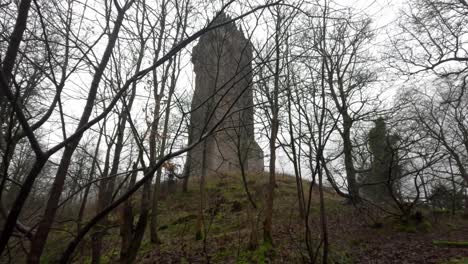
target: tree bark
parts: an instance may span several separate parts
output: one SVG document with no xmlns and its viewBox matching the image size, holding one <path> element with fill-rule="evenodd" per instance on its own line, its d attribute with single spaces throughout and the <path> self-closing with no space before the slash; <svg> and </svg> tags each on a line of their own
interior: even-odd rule
<svg viewBox="0 0 468 264">
<path fill-rule="evenodd" d="M 359 192 L 356 180 L 356 172 L 355 170 L 352 151 L 353 149 L 351 137 L 351 133 L 350 133 L 352 125 L 352 121 L 350 117 L 346 114 L 342 112 L 343 118 L 343 132 L 342 136 L 343 142 L 343 148 L 346 176 L 348 187 L 348 191 L 350 195 L 352 202 L 359 202 Z"/>
<path fill-rule="evenodd" d="M 205 196 L 205 182 L 207 162 L 207 140 L 209 140 L 210 139 L 206 139 L 203 143 L 203 151 L 202 155 L 203 155 L 201 167 L 201 171 L 199 187 L 200 194 L 199 209 L 196 225 L 196 231 L 195 236 L 196 240 L 201 240 L 203 235 L 202 229 L 204 226 L 204 218 Z"/>
<path fill-rule="evenodd" d="M 123 206 L 122 213 L 122 222 L 120 228 L 121 244 L 120 259 L 120 263 L 124 263 L 131 255 L 130 253 L 133 234 L 134 224 L 134 215 L 132 202 L 131 198 L 125 201 Z M 138 172 L 137 171 L 137 163 L 134 163 L 129 185 L 129 188 L 132 188 L 135 184 Z"/>
<path fill-rule="evenodd" d="M 29 10 L 31 6 L 31 0 L 22 0 L 19 5 L 17 18 L 14 29 L 11 35 L 8 47 L 3 60 L 2 74 L 3 74 L 6 85 L 8 86 L 12 77 L 12 73 L 21 42 L 23 38 L 23 35 L 27 25 L 27 20 L 29 16 Z"/>
<path fill-rule="evenodd" d="M 279 36 L 281 28 L 281 15 L 278 10 L 276 19 L 275 38 L 275 63 L 274 84 L 272 98 L 270 104 L 272 114 L 271 119 L 271 132 L 269 146 L 270 151 L 269 172 L 269 179 L 267 191 L 265 215 L 263 226 L 263 240 L 268 243 L 273 243 L 271 234 L 272 228 L 273 209 L 274 199 L 274 193 L 276 185 L 276 141 L 278 133 L 279 125 L 278 115 L 279 109 L 278 99 L 279 95 L 279 86 L 280 64 L 280 36 Z"/>
<path fill-rule="evenodd" d="M 188 184 L 190 176 L 190 169 L 189 169 L 191 166 L 191 153 L 190 150 L 187 154 L 185 163 L 182 175 L 183 179 L 182 191 L 183 193 L 187 193 L 188 191 Z M 192 138 L 193 136 L 190 128 L 189 126 L 188 137 L 188 145 L 192 144 L 193 139 Z"/>
</svg>

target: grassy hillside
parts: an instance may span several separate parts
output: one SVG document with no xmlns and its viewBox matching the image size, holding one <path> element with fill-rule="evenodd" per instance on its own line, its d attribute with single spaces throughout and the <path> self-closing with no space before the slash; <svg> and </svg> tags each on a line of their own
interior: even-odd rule
<svg viewBox="0 0 468 264">
<path fill-rule="evenodd" d="M 175 192 L 165 191 L 161 198 L 159 217 L 159 228 L 162 244 L 154 245 L 149 242 L 149 227 L 139 253 L 137 263 L 301 263 L 308 261 L 307 248 L 305 237 L 304 220 L 298 216 L 296 185 L 294 177 L 278 176 L 277 182 L 273 228 L 273 246 L 261 243 L 262 214 L 267 176 L 249 176 L 248 185 L 258 208 L 254 210 L 250 206 L 239 175 L 226 175 L 221 177 L 209 177 L 206 183 L 206 200 L 204 212 L 204 231 L 202 237 L 196 237 L 195 230 L 200 203 L 199 185 L 197 179 L 192 179 L 188 193 L 181 193 L 179 186 Z M 441 214 L 436 217 L 425 213 L 424 221 L 418 224 L 412 222 L 403 225 L 395 219 L 370 208 L 348 205 L 330 189 L 325 189 L 325 205 L 331 246 L 330 263 L 467 263 L 468 247 L 456 247 L 432 241 L 468 241 L 468 222 L 462 218 Z M 106 238 L 104 263 L 115 263 L 118 258 L 120 246 L 119 241 L 118 212 L 110 216 L 115 222 L 114 228 L 109 229 Z M 318 191 L 315 187 L 312 191 L 311 209 L 309 220 L 312 234 L 310 246 L 315 250 L 320 241 L 319 209 Z M 55 239 L 50 244 L 43 262 L 48 263 L 60 249 L 67 231 L 63 231 L 63 238 L 58 231 L 54 233 Z M 89 263 L 89 255 L 90 242 L 88 238 L 83 245 L 82 252 L 75 261 L 78 263 Z M 259 244 L 255 250 L 249 250 L 248 244 L 252 226 L 256 226 Z M 309 189 L 309 183 L 304 181 L 304 188 Z"/>
</svg>

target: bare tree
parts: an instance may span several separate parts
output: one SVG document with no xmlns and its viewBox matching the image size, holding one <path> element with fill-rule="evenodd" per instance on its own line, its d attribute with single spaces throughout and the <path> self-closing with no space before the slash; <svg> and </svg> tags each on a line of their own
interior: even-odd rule
<svg viewBox="0 0 468 264">
<path fill-rule="evenodd" d="M 429 91 L 425 92 L 416 90 L 406 93 L 411 103 L 416 120 L 428 137 L 441 146 L 445 153 L 450 156 L 453 160 L 459 173 L 465 184 L 468 182 L 467 169 L 463 161 L 467 154 L 468 149 L 466 144 L 467 132 L 467 127 L 465 115 L 466 111 L 466 94 L 459 90 L 459 86 L 447 80 L 440 80 L 440 88 L 436 91 Z M 414 100 L 419 100 L 416 104 Z M 465 205 L 465 211 L 468 206 Z"/>
<path fill-rule="evenodd" d="M 468 33 L 467 20 L 468 3 L 463 0 L 437 1 L 421 0 L 409 1 L 405 10 L 411 10 L 407 12 L 402 11 L 402 18 L 398 24 L 399 29 L 398 36 L 391 42 L 394 48 L 391 57 L 395 58 L 392 65 L 405 74 L 412 74 L 426 72 L 431 72 L 441 76 L 458 76 L 462 79 L 466 78 L 468 57 L 465 40 Z M 444 67 L 448 65 L 452 65 L 449 67 Z"/>
</svg>

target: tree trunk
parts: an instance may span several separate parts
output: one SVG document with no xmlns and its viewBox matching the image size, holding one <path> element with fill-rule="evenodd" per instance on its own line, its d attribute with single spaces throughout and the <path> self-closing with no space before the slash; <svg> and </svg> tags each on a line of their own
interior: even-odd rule
<svg viewBox="0 0 468 264">
<path fill-rule="evenodd" d="M 19 216 L 26 200 L 31 191 L 35 180 L 48 160 L 44 157 L 39 157 L 41 158 L 36 158 L 36 160 L 26 179 L 23 184 L 23 187 L 21 188 L 17 197 L 11 208 L 1 233 L 0 242 L 0 255 L 6 247 L 16 225 Z"/>
<path fill-rule="evenodd" d="M 7 49 L 3 61 L 0 86 L 0 101 L 3 106 L 3 101 L 11 92 L 9 86 L 16 59 L 23 36 L 25 30 L 27 25 L 27 20 L 29 16 L 29 12 L 32 0 L 22 0 L 19 4 L 17 17 L 15 22 L 15 26 L 9 40 Z M 31 190 L 35 179 L 44 165 L 45 165 L 45 158 L 37 156 L 37 151 L 41 152 L 36 139 L 30 140 L 33 149 L 36 153 L 36 161 L 33 168 L 40 170 L 38 171 L 31 171 L 28 176 L 9 214 L 1 233 L 0 242 L 0 255 L 2 254 L 12 234 L 18 218 L 25 201 Z M 17 109 L 16 111 L 21 111 L 21 109 Z"/>
<path fill-rule="evenodd" d="M 162 172 L 162 168 L 158 168 L 157 172 L 156 173 L 156 179 L 154 184 L 153 193 L 152 198 L 153 196 L 152 203 L 150 229 L 150 237 L 151 243 L 156 244 L 160 244 L 161 242 L 159 238 L 158 231 L 157 232 L 158 224 L 157 216 L 158 212 L 158 204 L 160 193 L 160 188 Z"/>
<path fill-rule="evenodd" d="M 156 138 L 158 134 L 159 121 L 159 117 L 160 113 L 162 92 L 164 90 L 165 82 L 164 80 L 159 94 L 155 91 L 154 97 L 155 101 L 155 108 L 153 114 L 153 121 L 151 125 L 150 140 L 150 168 L 155 164 L 157 157 L 156 142 Z M 159 198 L 159 192 L 161 176 L 161 168 L 158 168 L 156 175 L 156 180 L 154 186 L 152 204 L 151 218 L 150 229 L 150 239 L 151 243 L 156 244 L 160 244 L 161 242 L 158 236 L 157 231 L 157 202 Z M 156 86 L 154 89 L 157 90 Z"/>
<path fill-rule="evenodd" d="M 71 158 L 75 149 L 77 144 L 66 146 L 52 186 L 44 215 L 41 220 L 31 242 L 31 249 L 28 255 L 27 262 L 30 263 L 39 263 L 40 257 L 41 256 L 46 243 L 46 241 L 56 213 L 60 199 L 68 169 L 71 162 Z"/>
<path fill-rule="evenodd" d="M 19 5 L 18 9 L 18 13 L 14 29 L 11 35 L 8 47 L 3 60 L 2 74 L 4 75 L 6 85 L 8 86 L 12 77 L 12 72 L 14 67 L 20 44 L 23 38 L 23 35 L 27 25 L 27 21 L 29 14 L 29 10 L 31 6 L 31 0 L 22 0 Z M 7 86 L 3 88 L 8 88 Z"/>
<path fill-rule="evenodd" d="M 274 194 L 276 183 L 275 179 L 276 159 L 276 138 L 278 129 L 277 126 L 278 120 L 272 120 L 272 134 L 270 140 L 270 151 L 269 174 L 269 181 L 267 187 L 266 207 L 265 212 L 265 219 L 263 225 L 264 230 L 263 231 L 263 240 L 268 243 L 272 243 L 272 238 L 271 234 L 272 228 L 273 206 L 274 202 Z"/>
<path fill-rule="evenodd" d="M 46 207 L 45 213 L 31 242 L 31 250 L 28 256 L 28 263 L 39 263 L 45 244 L 57 210 L 66 177 L 71 160 L 71 158 L 82 136 L 82 134 L 70 143 L 71 144 L 66 145 L 59 167 L 57 171 Z M 118 13 L 116 21 L 108 43 L 100 63 L 94 75 L 88 95 L 86 105 L 77 128 L 77 130 L 86 125 L 91 115 L 97 93 L 98 88 L 116 42 L 124 17 L 126 9 L 122 9 Z"/>
<path fill-rule="evenodd" d="M 274 84 L 272 98 L 270 104 L 272 114 L 271 121 L 271 132 L 269 146 L 270 150 L 269 173 L 269 178 L 266 201 L 265 218 L 263 225 L 263 240 L 268 243 L 273 243 L 271 234 L 272 228 L 273 207 L 274 199 L 274 193 L 276 185 L 276 178 L 275 180 L 276 172 L 276 141 L 278 133 L 279 125 L 278 115 L 279 107 L 278 99 L 279 95 L 280 59 L 280 41 L 281 19 L 281 15 L 277 9 L 276 27 L 275 30 L 275 65 Z"/>
<path fill-rule="evenodd" d="M 191 155 L 192 151 L 188 151 L 187 153 L 186 162 L 184 166 L 183 173 L 182 172 L 183 182 L 182 191 L 183 193 L 187 193 L 188 191 L 188 184 L 190 175 L 191 159 Z M 192 144 L 193 140 L 192 137 L 193 137 L 190 126 L 189 128 L 188 135 L 188 145 Z"/>
<path fill-rule="evenodd" d="M 351 202 L 355 203 L 359 201 L 359 192 L 356 180 L 356 172 L 354 166 L 353 156 L 352 149 L 351 133 L 350 132 L 352 124 L 352 120 L 347 114 L 343 114 L 343 132 L 342 136 L 343 140 L 343 148 L 345 168 L 346 172 L 346 176 L 348 187 L 348 191 L 351 197 Z"/>
<path fill-rule="evenodd" d="M 201 240 L 203 235 L 202 230 L 204 226 L 204 217 L 205 195 L 205 182 L 207 162 L 207 140 L 211 140 L 208 138 L 204 140 L 203 144 L 203 148 L 202 169 L 200 177 L 200 181 L 199 185 L 200 191 L 200 197 L 199 210 L 197 218 L 196 227 L 196 232 L 195 236 L 196 240 Z"/>
<path fill-rule="evenodd" d="M 468 218 L 468 192 L 466 191 L 468 184 L 465 180 L 464 188 L 465 190 L 464 192 L 463 190 L 465 203 L 464 206 L 464 217 L 467 218 Z"/>
<path fill-rule="evenodd" d="M 323 171 L 320 165 L 319 168 L 318 174 L 319 178 L 319 186 L 320 208 L 320 214 L 321 230 L 323 245 L 322 263 L 327 264 L 328 262 L 328 252 L 329 244 L 328 239 L 327 222 L 326 218 L 325 205 L 323 187 Z M 316 162 L 320 164 L 320 157 L 318 157 Z M 322 153 L 318 154 L 322 156 Z"/>
<path fill-rule="evenodd" d="M 108 144 L 105 158 L 103 171 L 101 177 L 99 184 L 99 189 L 98 193 L 97 202 L 96 215 L 100 212 L 105 208 L 108 186 L 109 179 L 106 178 L 109 176 L 110 162 L 110 155 L 113 143 L 116 138 L 112 138 Z M 107 214 L 94 229 L 92 236 L 92 256 L 91 263 L 95 264 L 100 262 L 101 251 L 102 247 L 101 247 L 104 234 L 103 235 L 103 230 L 106 225 L 107 221 Z"/>
<path fill-rule="evenodd" d="M 249 224 L 250 232 L 249 237 L 248 248 L 249 250 L 253 250 L 257 249 L 258 245 L 258 235 L 256 213 L 255 215 L 256 209 L 252 207 L 254 206 L 248 206 L 247 213 Z"/>
<path fill-rule="evenodd" d="M 120 259 L 120 263 L 124 263 L 130 256 L 130 252 L 134 226 L 133 224 L 134 220 L 134 214 L 133 210 L 132 199 L 128 198 L 124 203 L 122 211 L 122 222 L 120 228 L 121 244 Z M 133 187 L 136 181 L 137 175 L 138 174 L 137 167 L 137 163 L 134 163 L 129 185 L 129 189 Z"/>
<path fill-rule="evenodd" d="M 468 217 L 468 196 L 465 191 L 465 202 L 464 211 L 464 215 L 467 219 Z"/>
<path fill-rule="evenodd" d="M 175 90 L 176 82 L 176 77 L 177 63 L 174 63 L 173 67 L 172 78 L 168 95 L 167 103 L 165 111 L 163 131 L 162 134 L 162 140 L 158 159 L 160 159 L 164 156 L 166 148 L 168 133 L 172 99 Z M 159 237 L 157 233 L 158 227 L 157 215 L 158 213 L 158 203 L 160 191 L 160 185 L 162 173 L 162 166 L 157 171 L 156 178 L 156 182 L 154 188 L 152 206 L 151 214 L 150 233 L 152 243 L 160 243 Z"/>
<path fill-rule="evenodd" d="M 149 181 L 144 184 L 142 193 L 141 202 L 141 206 L 140 215 L 137 224 L 127 251 L 127 255 L 126 258 L 121 258 L 120 261 L 121 264 L 132 264 L 135 260 L 139 249 L 141 245 L 146 228 L 148 220 L 150 207 L 151 197 L 151 181 Z"/>
<path fill-rule="evenodd" d="M 288 89 L 288 114 L 289 132 L 292 155 L 292 160 L 293 164 L 296 183 L 297 195 L 298 199 L 299 211 L 299 215 L 301 219 L 305 219 L 305 202 L 303 192 L 302 180 L 300 171 L 298 157 L 294 135 L 293 127 L 292 112 L 292 96 L 291 91 L 292 90 Z"/>
</svg>

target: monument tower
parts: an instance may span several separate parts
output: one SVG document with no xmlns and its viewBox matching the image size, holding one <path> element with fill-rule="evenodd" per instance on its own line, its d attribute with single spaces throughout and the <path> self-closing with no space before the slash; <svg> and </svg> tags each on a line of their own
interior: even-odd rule
<svg viewBox="0 0 468 264">
<path fill-rule="evenodd" d="M 253 114 L 252 69 L 252 49 L 250 41 L 246 39 L 242 31 L 237 29 L 235 23 L 229 23 L 203 35 L 192 51 L 192 60 L 196 76 L 194 93 L 191 106 L 192 107 L 189 132 L 189 141 L 193 142 L 212 129 L 215 125 L 219 124 L 214 133 L 190 151 L 187 156 L 186 171 L 191 176 L 197 176 L 228 172 L 239 172 L 242 166 L 246 172 L 260 172 L 264 170 L 263 151 L 256 142 L 254 136 Z M 217 17 L 213 24 L 225 23 L 231 20 L 224 12 Z"/>
</svg>

